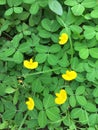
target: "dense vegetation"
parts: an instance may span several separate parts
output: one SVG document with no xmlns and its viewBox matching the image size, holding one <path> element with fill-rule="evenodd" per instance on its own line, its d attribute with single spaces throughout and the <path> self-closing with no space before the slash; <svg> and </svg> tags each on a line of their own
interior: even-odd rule
<svg viewBox="0 0 98 130">
<path fill-rule="evenodd" d="M 0 123 L 0 130 L 67 130 L 98 130 L 98 62 L 98 0 L 0 0 Z"/>
</svg>

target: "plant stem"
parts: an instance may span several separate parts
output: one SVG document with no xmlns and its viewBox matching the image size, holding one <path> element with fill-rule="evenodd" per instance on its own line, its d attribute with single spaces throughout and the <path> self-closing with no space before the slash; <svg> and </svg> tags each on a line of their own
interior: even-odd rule
<svg viewBox="0 0 98 130">
<path fill-rule="evenodd" d="M 2 33 L 11 40 L 12 40 L 12 38 L 8 33 L 4 32 Z"/>
<path fill-rule="evenodd" d="M 71 53 L 71 59 L 70 62 L 73 58 L 73 47 L 71 37 L 69 36 L 70 45 Z"/>
<path fill-rule="evenodd" d="M 59 68 L 46 70 L 47 71 L 42 71 L 29 74 L 24 74 L 23 77 L 27 77 L 28 76 L 41 74 L 46 73 L 52 72 L 57 70 L 61 69 L 60 66 Z"/>
<path fill-rule="evenodd" d="M 28 112 L 28 110 L 24 117 L 18 129 L 19 130 L 21 130 L 22 127 L 26 118 L 27 118 Z"/>
</svg>

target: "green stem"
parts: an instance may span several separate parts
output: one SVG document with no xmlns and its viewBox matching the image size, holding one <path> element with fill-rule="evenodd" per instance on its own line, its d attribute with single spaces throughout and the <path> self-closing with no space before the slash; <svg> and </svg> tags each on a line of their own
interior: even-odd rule
<svg viewBox="0 0 98 130">
<path fill-rule="evenodd" d="M 73 48 L 72 41 L 70 35 L 69 36 L 70 45 L 71 51 L 71 58 L 70 63 L 73 58 Z"/>
<path fill-rule="evenodd" d="M 67 28 L 67 26 L 61 18 L 60 19 L 64 27 Z"/>
<path fill-rule="evenodd" d="M 57 70 L 61 69 L 60 66 L 59 68 L 47 70 L 48 71 L 42 71 L 29 74 L 24 74 L 23 77 L 27 77 L 28 76 L 41 74 L 46 73 L 52 72 Z"/>
<path fill-rule="evenodd" d="M 4 32 L 2 33 L 9 38 L 10 38 L 11 41 L 12 39 L 12 38 L 8 33 Z"/>
<path fill-rule="evenodd" d="M 22 127 L 26 118 L 27 118 L 28 112 L 27 112 L 24 117 L 18 129 L 19 130 L 21 130 Z"/>
</svg>

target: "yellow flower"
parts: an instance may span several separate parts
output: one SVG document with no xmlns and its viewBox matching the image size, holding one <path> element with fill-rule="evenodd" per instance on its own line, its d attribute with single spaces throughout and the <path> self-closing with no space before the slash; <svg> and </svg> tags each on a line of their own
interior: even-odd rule
<svg viewBox="0 0 98 130">
<path fill-rule="evenodd" d="M 65 90 L 63 88 L 62 90 L 61 88 L 60 93 L 58 93 L 54 94 L 58 97 L 55 98 L 55 103 L 60 105 L 61 104 L 65 103 L 65 102 L 67 99 L 67 94 Z"/>
<path fill-rule="evenodd" d="M 29 96 L 28 101 L 25 102 L 27 106 L 28 110 L 33 110 L 34 108 L 34 100 L 30 97 Z"/>
<path fill-rule="evenodd" d="M 26 67 L 28 69 L 34 69 L 38 67 L 38 62 L 33 62 L 33 60 L 31 58 L 30 61 L 26 60 L 25 59 L 23 65 L 24 63 L 24 67 Z"/>
<path fill-rule="evenodd" d="M 66 42 L 67 44 L 68 39 L 68 35 L 66 33 L 62 33 L 60 37 L 59 38 L 59 44 L 64 45 Z"/>
<path fill-rule="evenodd" d="M 75 79 L 77 77 L 77 73 L 74 71 L 69 71 L 67 70 L 65 74 L 62 74 L 62 78 L 69 81 Z"/>
</svg>

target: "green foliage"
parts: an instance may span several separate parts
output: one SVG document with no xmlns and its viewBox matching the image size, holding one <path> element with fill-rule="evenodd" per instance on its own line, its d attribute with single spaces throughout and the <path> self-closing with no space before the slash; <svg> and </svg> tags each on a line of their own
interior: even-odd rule
<svg viewBox="0 0 98 130">
<path fill-rule="evenodd" d="M 0 130 L 7 130 L 5 129 L 14 130 L 39 130 L 43 129 L 52 130 L 98 130 L 98 1 L 96 0 L 0 0 L 0 122 Z M 67 93 L 67 100 L 64 104 L 60 105 L 55 104 L 56 92 L 62 89 L 65 89 Z M 73 70 L 77 72 L 77 78 L 72 81 L 66 81 L 61 77 L 67 70 Z M 36 69 L 32 70 L 25 68 L 23 64 L 24 60 L 30 60 L 31 58 L 39 63 Z M 32 97 L 34 100 L 34 109 L 31 111 L 28 110 L 25 103 L 28 97 Z M 59 45 L 59 37 L 63 33 L 68 33 L 68 41 L 63 45 Z"/>
<path fill-rule="evenodd" d="M 61 4 L 57 1 L 56 0 L 52 1 L 54 0 L 49 0 L 49 8 L 54 12 L 59 15 L 62 15 L 63 11 Z"/>
</svg>

